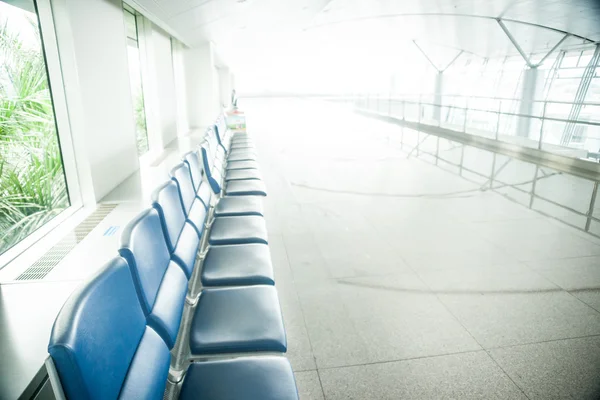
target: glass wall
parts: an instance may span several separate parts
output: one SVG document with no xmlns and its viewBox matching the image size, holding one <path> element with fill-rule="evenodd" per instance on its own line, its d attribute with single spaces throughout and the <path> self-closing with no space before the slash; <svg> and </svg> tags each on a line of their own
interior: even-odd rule
<svg viewBox="0 0 600 400">
<path fill-rule="evenodd" d="M 70 204 L 54 111 L 53 102 L 49 84 L 38 19 L 33 2 L 19 1 L 20 8 L 0 1 L 0 255 L 35 231 L 67 208 Z"/>
<path fill-rule="evenodd" d="M 142 76 L 141 72 L 138 27 L 137 17 L 135 11 L 124 5 L 124 15 L 127 38 L 127 44 L 129 71 L 132 97 L 134 109 L 134 118 L 136 125 L 137 149 L 140 156 L 146 153 L 149 149 L 148 135 L 147 130 L 144 97 L 142 83 Z"/>
</svg>

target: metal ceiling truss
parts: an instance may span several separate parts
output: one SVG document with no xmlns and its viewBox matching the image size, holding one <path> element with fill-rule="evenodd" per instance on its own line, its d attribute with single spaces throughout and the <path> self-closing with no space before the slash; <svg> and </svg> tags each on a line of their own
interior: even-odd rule
<svg viewBox="0 0 600 400">
<path fill-rule="evenodd" d="M 564 32 L 564 36 L 544 55 L 540 61 L 534 64 L 531 60 L 525 53 L 517 41 L 508 29 L 501 18 L 497 18 L 496 20 L 499 25 L 508 38 L 519 53 L 529 68 L 536 68 L 543 64 L 543 63 L 563 42 L 573 34 Z"/>
<path fill-rule="evenodd" d="M 441 74 L 442 73 L 450 67 L 464 52 L 464 50 L 460 50 L 454 58 L 442 69 L 438 68 L 436 65 L 430 58 L 422 48 L 417 44 L 416 40 L 412 41 L 417 48 L 423 55 L 436 71 Z"/>
</svg>

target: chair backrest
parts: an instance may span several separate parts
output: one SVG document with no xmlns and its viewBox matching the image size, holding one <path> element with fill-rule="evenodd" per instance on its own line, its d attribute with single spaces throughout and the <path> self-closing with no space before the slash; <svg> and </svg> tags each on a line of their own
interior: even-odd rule
<svg viewBox="0 0 600 400">
<path fill-rule="evenodd" d="M 174 346 L 181 320 L 188 284 L 188 280 L 183 268 L 171 259 L 169 250 L 165 240 L 158 212 L 154 209 L 149 209 L 142 212 L 131 221 L 124 229 L 122 233 L 119 254 L 126 259 L 131 269 L 137 292 L 149 325 L 157 331 L 170 348 Z"/>
<path fill-rule="evenodd" d="M 227 152 L 227 148 L 226 148 L 224 143 L 225 139 L 221 134 L 217 123 L 215 123 L 212 128 L 213 133 L 216 139 L 219 146 L 223 149 L 226 154 Z"/>
<path fill-rule="evenodd" d="M 219 184 L 212 175 L 211 171 L 212 171 L 211 167 L 214 160 L 212 157 L 212 153 L 209 144 L 206 142 L 204 142 L 201 147 L 201 151 L 203 164 L 206 175 L 211 188 L 215 194 L 221 193 L 221 188 Z"/>
<path fill-rule="evenodd" d="M 211 196 L 212 198 L 212 192 L 210 187 L 208 183 L 204 182 L 203 181 L 197 193 L 197 195 L 200 199 L 204 205 L 207 210 L 210 206 Z"/>
<path fill-rule="evenodd" d="M 140 305 L 129 267 L 123 258 L 117 256 L 72 294 L 59 313 L 53 327 L 48 348 L 49 353 L 53 360 L 67 398 L 72 399 L 162 399 L 169 370 L 170 354 L 166 344 L 154 330 L 146 325 L 146 318 Z"/>
<path fill-rule="evenodd" d="M 187 216 L 191 209 L 196 196 L 196 191 L 193 184 L 189 163 L 183 162 L 176 165 L 170 172 L 171 179 L 175 181 L 178 185 L 184 210 Z"/>
<path fill-rule="evenodd" d="M 196 191 L 198 190 L 203 179 L 205 172 L 197 150 L 184 154 L 183 159 L 189 166 L 190 171 L 193 184 Z"/>
<path fill-rule="evenodd" d="M 151 196 L 152 202 L 152 206 L 158 211 L 161 221 L 167 245 L 171 253 L 175 251 L 180 236 L 186 222 L 186 216 L 183 209 L 183 205 L 177 182 L 172 179 L 155 189 Z"/>
<path fill-rule="evenodd" d="M 171 180 L 159 186 L 152 194 L 152 207 L 158 211 L 160 218 L 167 245 L 171 254 L 171 258 L 181 266 L 189 279 L 191 278 L 196 262 L 196 254 L 200 241 L 200 235 L 194 225 L 187 221 L 180 195 L 178 185 L 174 180 Z"/>
</svg>

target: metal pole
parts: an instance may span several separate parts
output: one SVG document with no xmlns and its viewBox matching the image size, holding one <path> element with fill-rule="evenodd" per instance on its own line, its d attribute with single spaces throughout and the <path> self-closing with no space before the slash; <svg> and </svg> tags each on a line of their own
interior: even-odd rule
<svg viewBox="0 0 600 400">
<path fill-rule="evenodd" d="M 599 185 L 598 181 L 595 181 L 593 190 L 587 215 L 586 225 L 585 226 L 585 231 L 588 232 L 592 221 L 593 212 L 595 207 L 595 203 L 597 195 Z"/>
<path fill-rule="evenodd" d="M 436 144 L 435 163 L 436 167 L 438 164 L 439 154 L 439 150 L 440 138 L 438 135 L 437 138 Z"/>
<path fill-rule="evenodd" d="M 543 110 L 541 121 L 540 131 L 538 145 L 538 149 L 540 150 L 542 149 L 543 137 L 544 127 L 545 117 L 546 111 L 547 101 L 544 101 Z"/>
<path fill-rule="evenodd" d="M 403 145 L 404 133 L 405 127 L 404 129 L 404 124 L 402 124 L 401 129 L 401 150 L 403 150 Z M 403 123 L 405 120 L 405 102 L 406 101 L 402 100 L 402 117 Z"/>
<path fill-rule="evenodd" d="M 495 175 L 496 163 L 496 153 L 493 153 L 493 158 L 491 175 L 489 180 L 490 184 L 490 190 L 493 190 L 493 184 Z"/>
<path fill-rule="evenodd" d="M 500 121 L 502 109 L 502 102 L 500 99 L 499 103 L 497 119 L 495 136 L 495 140 L 499 140 L 499 133 Z"/>
<path fill-rule="evenodd" d="M 461 143 L 461 156 L 459 168 L 459 175 L 462 176 L 463 169 L 464 151 L 465 145 Z"/>
<path fill-rule="evenodd" d="M 532 188 L 530 194 L 530 200 L 529 207 L 531 210 L 534 201 L 536 185 L 537 181 L 539 166 L 536 165 L 535 172 L 534 181 L 533 179 Z"/>
<path fill-rule="evenodd" d="M 420 134 L 421 122 L 422 107 L 421 102 L 422 102 L 421 95 L 419 95 L 418 115 L 418 121 L 417 138 L 416 153 L 417 159 L 419 156 Z"/>
<path fill-rule="evenodd" d="M 464 120 L 463 129 L 463 133 L 466 133 L 467 122 L 468 110 L 468 99 L 467 99 L 464 110 Z"/>
</svg>

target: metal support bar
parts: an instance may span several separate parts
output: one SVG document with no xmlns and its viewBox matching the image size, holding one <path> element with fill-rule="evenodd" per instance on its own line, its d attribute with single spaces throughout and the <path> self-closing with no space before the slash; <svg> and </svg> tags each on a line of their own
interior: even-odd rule
<svg viewBox="0 0 600 400">
<path fill-rule="evenodd" d="M 535 66 L 537 67 L 543 64 L 544 61 L 569 37 L 570 37 L 570 34 L 565 34 L 556 44 Z"/>
<path fill-rule="evenodd" d="M 516 40 L 512 35 L 503 22 L 500 18 L 496 19 L 496 20 L 501 28 L 507 36 L 513 45 L 517 50 L 520 54 L 526 63 L 530 68 L 534 68 L 537 66 L 532 64 L 530 60 L 525 53 Z"/>
<path fill-rule="evenodd" d="M 530 197 L 529 208 L 531 209 L 533 205 L 535 194 L 536 185 L 538 177 L 539 166 L 536 165 L 534 178 L 532 184 L 531 192 L 530 193 Z"/>
<path fill-rule="evenodd" d="M 592 80 L 595 74 L 596 68 L 600 60 L 600 44 L 597 44 L 593 55 L 585 69 L 580 81 L 568 118 L 569 121 L 573 121 L 575 122 L 570 122 L 565 126 L 561 140 L 561 145 L 565 146 L 569 146 L 575 131 L 575 126 L 578 121 L 580 113 Z"/>
<path fill-rule="evenodd" d="M 441 73 L 442 73 L 450 67 L 464 52 L 464 50 L 460 50 L 460 51 L 450 62 L 446 67 L 439 71 Z"/>
<path fill-rule="evenodd" d="M 595 181 L 588 211 L 587 216 L 586 224 L 585 227 L 585 231 L 588 232 L 592 221 L 593 213 L 595 207 L 595 203 L 597 195 L 598 189 L 599 184 L 598 181 Z"/>
<path fill-rule="evenodd" d="M 500 121 L 502 110 L 502 102 L 500 99 L 499 104 L 499 108 L 497 117 L 495 135 L 495 139 L 497 140 L 499 139 Z"/>
<path fill-rule="evenodd" d="M 462 176 L 463 170 L 464 152 L 465 146 L 466 145 L 462 144 L 461 149 L 461 155 L 459 169 L 459 175 Z"/>
<path fill-rule="evenodd" d="M 427 55 L 423 50 L 416 42 L 414 39 L 413 42 L 415 45 L 427 60 L 433 67 L 433 68 L 437 70 L 435 71 L 442 72 L 433 62 Z"/>
</svg>

